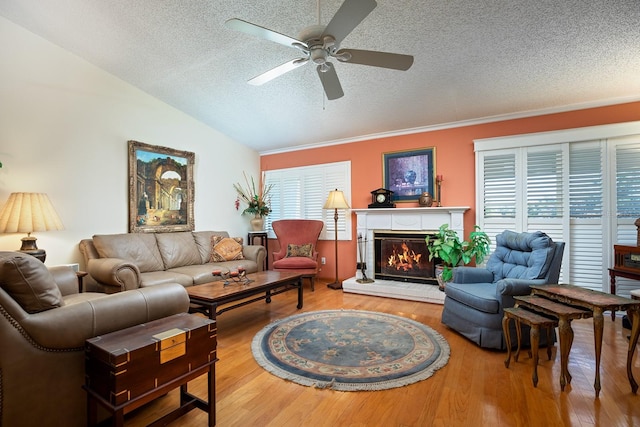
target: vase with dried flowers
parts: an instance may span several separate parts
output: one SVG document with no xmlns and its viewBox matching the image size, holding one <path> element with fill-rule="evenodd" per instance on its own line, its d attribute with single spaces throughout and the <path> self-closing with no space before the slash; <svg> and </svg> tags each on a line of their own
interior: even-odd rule
<svg viewBox="0 0 640 427">
<path fill-rule="evenodd" d="M 272 185 L 266 185 L 263 177 L 261 185 L 258 192 L 255 181 L 253 177 L 248 177 L 246 173 L 243 173 L 245 182 L 245 187 L 238 183 L 232 184 L 237 193 L 237 198 L 235 202 L 236 211 L 240 209 L 240 203 L 244 203 L 248 206 L 242 212 L 242 214 L 253 214 L 254 218 L 250 221 L 254 231 L 259 231 L 263 229 L 264 223 L 264 217 L 270 213 L 271 191 Z"/>
</svg>

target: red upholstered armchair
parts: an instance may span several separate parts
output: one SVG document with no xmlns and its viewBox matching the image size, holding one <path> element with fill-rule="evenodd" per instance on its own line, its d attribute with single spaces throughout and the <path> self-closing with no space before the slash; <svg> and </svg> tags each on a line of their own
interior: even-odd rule
<svg viewBox="0 0 640 427">
<path fill-rule="evenodd" d="M 273 221 L 272 226 L 277 238 L 280 248 L 278 252 L 273 252 L 273 270 L 278 271 L 296 270 L 303 272 L 303 277 L 310 278 L 311 288 L 313 292 L 315 279 L 318 269 L 318 261 L 317 242 L 322 229 L 324 225 L 323 221 L 317 220 L 293 219 Z"/>
</svg>

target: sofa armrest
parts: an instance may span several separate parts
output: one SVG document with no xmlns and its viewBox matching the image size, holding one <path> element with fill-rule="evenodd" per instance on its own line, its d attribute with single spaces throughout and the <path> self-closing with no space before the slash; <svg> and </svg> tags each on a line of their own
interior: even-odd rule
<svg viewBox="0 0 640 427">
<path fill-rule="evenodd" d="M 79 301 L 56 308 L 26 316 L 20 323 L 29 337 L 38 345 L 47 349 L 60 349 L 83 348 L 86 339 L 101 335 L 172 315 L 189 311 L 189 297 L 183 286 L 176 283 L 169 283 L 109 295 L 105 294 L 84 294 L 88 299 Z"/>
<path fill-rule="evenodd" d="M 95 281 L 104 286 L 109 287 L 115 287 L 121 291 L 136 289 L 140 287 L 140 272 L 137 266 L 131 262 L 116 258 L 100 258 L 98 259 L 90 259 L 87 264 L 87 271 Z"/>
<path fill-rule="evenodd" d="M 465 284 L 466 283 L 492 283 L 494 278 L 493 273 L 487 269 L 475 267 L 469 267 L 461 266 L 453 269 L 453 277 L 452 282 Z"/>
<path fill-rule="evenodd" d="M 256 262 L 258 267 L 258 271 L 263 271 L 264 267 L 264 262 L 266 255 L 266 250 L 264 246 L 260 245 L 243 245 L 243 255 L 245 258 Z"/>
<path fill-rule="evenodd" d="M 78 282 L 79 283 L 78 277 L 72 267 L 66 266 L 55 266 L 48 268 L 54 279 L 63 296 L 68 295 L 75 294 L 79 292 Z"/>
<path fill-rule="evenodd" d="M 498 281 L 496 284 L 496 295 L 499 299 L 503 296 L 520 296 L 529 295 L 531 292 L 530 285 L 540 285 L 545 284 L 545 279 L 516 279 L 506 278 Z"/>
</svg>

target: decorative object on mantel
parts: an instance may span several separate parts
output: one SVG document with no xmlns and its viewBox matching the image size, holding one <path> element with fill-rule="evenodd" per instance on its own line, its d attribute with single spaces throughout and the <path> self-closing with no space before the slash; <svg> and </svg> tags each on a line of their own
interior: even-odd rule
<svg viewBox="0 0 640 427">
<path fill-rule="evenodd" d="M 460 241 L 459 237 L 456 231 L 449 228 L 448 224 L 444 224 L 439 227 L 438 232 L 434 235 L 427 236 L 426 242 L 429 252 L 429 260 L 436 258 L 440 259 L 443 264 L 443 272 L 437 276 L 439 287 L 443 290 L 446 282 L 452 280 L 452 268 L 457 266 L 461 263 L 465 265 L 470 263 L 474 257 L 477 263 L 481 264 L 490 250 L 490 239 L 486 233 L 482 231 L 479 226 L 474 225 L 474 231 L 470 233 L 469 241 Z"/>
<path fill-rule="evenodd" d="M 327 285 L 330 289 L 342 289 L 342 285 L 338 276 L 338 209 L 350 209 L 343 192 L 337 189 L 330 191 L 328 198 L 322 209 L 334 209 L 334 218 L 335 240 L 335 281 Z"/>
<path fill-rule="evenodd" d="M 434 195 L 434 167 L 435 147 L 422 149 L 383 153 L 383 184 L 385 188 L 394 191 L 394 202 L 417 202 L 421 194 L 427 192 Z"/>
<path fill-rule="evenodd" d="M 433 203 L 433 198 L 429 192 L 423 192 L 420 197 L 418 201 L 419 206 L 424 207 L 431 207 Z"/>
<path fill-rule="evenodd" d="M 366 244 L 367 241 L 366 236 L 363 240 L 362 234 L 358 233 L 358 243 L 359 261 L 360 259 L 359 265 L 360 271 L 361 269 L 362 278 L 355 280 L 359 283 L 372 283 L 375 281 L 366 276 L 366 249 L 367 245 Z"/>
<path fill-rule="evenodd" d="M 394 193 L 393 191 L 383 188 L 378 188 L 378 189 L 371 191 L 372 199 L 372 203 L 368 205 L 368 208 L 394 208 L 395 204 L 391 200 Z"/>
<path fill-rule="evenodd" d="M 443 175 L 439 173 L 436 177 L 437 195 L 437 206 L 440 207 L 442 206 L 442 202 L 441 185 L 443 181 Z"/>
<path fill-rule="evenodd" d="M 246 173 L 243 172 L 246 188 L 238 183 L 232 184 L 238 195 L 235 204 L 236 210 L 239 210 L 240 202 L 244 202 L 247 206 L 242 212 L 242 214 L 254 214 L 254 218 L 250 221 L 253 231 L 261 231 L 264 227 L 264 217 L 270 213 L 271 189 L 273 185 L 266 185 L 263 175 L 262 184 L 259 192 L 256 188 L 256 185 L 253 176 L 249 179 Z"/>
<path fill-rule="evenodd" d="M 42 193 L 11 193 L 8 200 L 0 212 L 0 233 L 27 233 L 27 236 L 22 238 L 22 245 L 19 251 L 30 254 L 44 263 L 46 258 L 46 251 L 37 247 L 36 242 L 37 238 L 31 236 L 31 232 L 65 230 L 62 222 L 46 194 Z"/>
<path fill-rule="evenodd" d="M 252 354 L 259 365 L 273 375 L 301 385 L 338 391 L 365 391 L 382 390 L 405 386 L 429 378 L 439 369 L 446 365 L 450 356 L 450 346 L 441 334 L 428 326 L 411 319 L 391 314 L 359 310 L 325 310 L 297 314 L 276 321 L 266 326 L 255 335 L 251 344 Z"/>
</svg>

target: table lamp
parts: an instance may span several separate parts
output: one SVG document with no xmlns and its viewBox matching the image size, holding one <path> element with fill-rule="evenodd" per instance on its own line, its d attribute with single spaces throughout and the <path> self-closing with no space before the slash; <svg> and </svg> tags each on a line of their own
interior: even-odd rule
<svg viewBox="0 0 640 427">
<path fill-rule="evenodd" d="M 335 237 L 335 281 L 327 285 L 329 288 L 336 289 L 342 289 L 342 283 L 339 281 L 338 274 L 338 209 L 351 209 L 347 202 L 342 191 L 336 189 L 336 190 L 330 192 L 327 200 L 322 209 L 334 209 Z"/>
<path fill-rule="evenodd" d="M 58 215 L 52 205 L 47 195 L 43 193 L 11 193 L 8 200 L 0 212 L 0 233 L 27 233 L 26 237 L 22 238 L 22 245 L 19 251 L 27 253 L 39 259 L 44 262 L 46 258 L 46 250 L 37 248 L 36 241 L 36 237 L 31 236 L 31 232 L 63 230 L 64 227 Z"/>
</svg>

